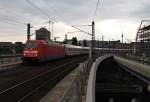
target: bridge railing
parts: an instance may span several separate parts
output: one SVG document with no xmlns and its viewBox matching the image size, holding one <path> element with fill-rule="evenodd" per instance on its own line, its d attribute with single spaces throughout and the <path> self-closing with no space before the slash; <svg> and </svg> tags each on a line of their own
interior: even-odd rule
<svg viewBox="0 0 150 102">
<path fill-rule="evenodd" d="M 150 65 L 150 58 L 141 56 L 139 56 L 132 54 L 127 54 L 125 55 L 116 55 L 124 58 L 125 58 L 129 60 L 136 61 L 136 62 L 148 65 Z"/>
<path fill-rule="evenodd" d="M 89 60 L 85 62 L 80 64 L 79 67 L 80 71 L 76 74 L 76 76 L 72 82 L 71 86 L 68 89 L 64 95 L 61 99 L 60 102 L 83 102 L 83 100 L 85 100 L 87 86 L 89 75 L 90 70 L 93 63 L 93 59 L 91 60 Z"/>
</svg>

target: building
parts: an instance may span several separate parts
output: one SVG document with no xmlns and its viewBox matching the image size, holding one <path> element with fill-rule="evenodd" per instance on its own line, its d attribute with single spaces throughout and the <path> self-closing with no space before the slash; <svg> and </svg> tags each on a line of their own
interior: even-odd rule
<svg viewBox="0 0 150 102">
<path fill-rule="evenodd" d="M 98 48 L 118 48 L 118 47 L 120 44 L 120 40 L 112 41 L 105 41 L 95 40 L 95 47 Z M 91 45 L 91 40 L 86 40 L 87 44 L 87 47 L 90 47 Z M 81 45 L 81 46 L 85 45 L 83 43 L 84 40 L 81 40 L 79 41 Z"/>
<path fill-rule="evenodd" d="M 15 45 L 11 42 L 0 42 L 0 54 L 13 54 L 15 51 Z"/>
<path fill-rule="evenodd" d="M 136 41 L 136 54 L 144 57 L 150 57 L 150 25 L 146 26 L 144 26 L 140 28 L 137 34 Z"/>
<path fill-rule="evenodd" d="M 21 42 L 15 42 L 14 44 L 11 42 L 0 42 L 0 53 L 1 55 L 8 54 L 22 54 L 22 52 L 24 48 L 25 45 Z"/>
<path fill-rule="evenodd" d="M 68 44 L 72 45 L 72 39 L 69 39 L 65 42 Z"/>
<path fill-rule="evenodd" d="M 42 40 L 49 41 L 50 39 L 50 32 L 45 28 L 41 28 L 38 30 L 36 30 L 36 40 Z"/>
<path fill-rule="evenodd" d="M 134 44 L 134 42 L 130 43 L 121 43 L 120 40 L 109 41 L 105 41 L 97 40 L 95 42 L 95 47 L 98 48 L 109 48 L 124 49 L 133 49 L 134 47 L 135 42 Z M 91 45 L 91 40 L 79 40 L 78 45 L 85 46 L 86 47 L 90 47 Z M 67 40 L 67 44 L 68 44 L 72 45 L 72 41 L 73 40 L 69 39 Z"/>
</svg>

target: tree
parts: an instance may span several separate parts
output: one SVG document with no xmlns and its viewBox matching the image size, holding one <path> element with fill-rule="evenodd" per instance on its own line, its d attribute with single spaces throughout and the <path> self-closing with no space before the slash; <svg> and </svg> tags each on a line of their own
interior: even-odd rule
<svg viewBox="0 0 150 102">
<path fill-rule="evenodd" d="M 72 45 L 78 45 L 78 42 L 76 37 L 73 37 L 72 40 Z"/>
<path fill-rule="evenodd" d="M 81 46 L 81 43 L 79 41 L 78 45 Z"/>
<path fill-rule="evenodd" d="M 17 54 L 21 54 L 23 51 L 25 45 L 21 42 L 15 42 L 15 51 Z"/>
<path fill-rule="evenodd" d="M 67 44 L 67 40 L 65 38 L 63 41 L 63 44 Z"/>
<path fill-rule="evenodd" d="M 85 40 L 83 40 L 83 46 L 87 47 L 87 41 Z"/>
</svg>

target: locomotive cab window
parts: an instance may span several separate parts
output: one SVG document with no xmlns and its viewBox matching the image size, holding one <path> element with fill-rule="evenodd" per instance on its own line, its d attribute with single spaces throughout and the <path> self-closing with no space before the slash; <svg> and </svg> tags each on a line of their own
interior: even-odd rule
<svg viewBox="0 0 150 102">
<path fill-rule="evenodd" d="M 26 44 L 26 48 L 37 48 L 38 46 L 38 44 L 37 43 L 29 42 L 27 43 Z"/>
</svg>

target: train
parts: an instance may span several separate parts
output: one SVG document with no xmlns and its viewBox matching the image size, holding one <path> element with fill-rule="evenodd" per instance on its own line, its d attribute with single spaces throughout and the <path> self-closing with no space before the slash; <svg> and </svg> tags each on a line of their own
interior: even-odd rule
<svg viewBox="0 0 150 102">
<path fill-rule="evenodd" d="M 71 56 L 82 55 L 88 54 L 89 48 L 87 47 L 76 46 L 72 45 L 64 44 L 60 44 L 53 42 L 49 43 L 44 40 L 28 40 L 26 43 L 26 45 L 23 51 L 22 60 L 25 61 L 37 61 L 39 62 L 46 61 L 50 60 L 63 58 L 67 56 Z"/>
<path fill-rule="evenodd" d="M 26 43 L 26 45 L 23 51 L 22 60 L 25 61 L 37 61 L 39 62 L 51 60 L 63 58 L 67 56 L 69 56 L 84 55 L 89 54 L 90 47 L 85 47 L 72 45 L 66 44 L 60 44 L 53 42 L 48 43 L 47 41 L 43 40 L 28 40 Z M 95 48 L 95 53 L 118 53 L 122 52 L 123 53 L 127 53 L 132 51 L 132 49 L 121 49 L 105 48 Z"/>
</svg>

